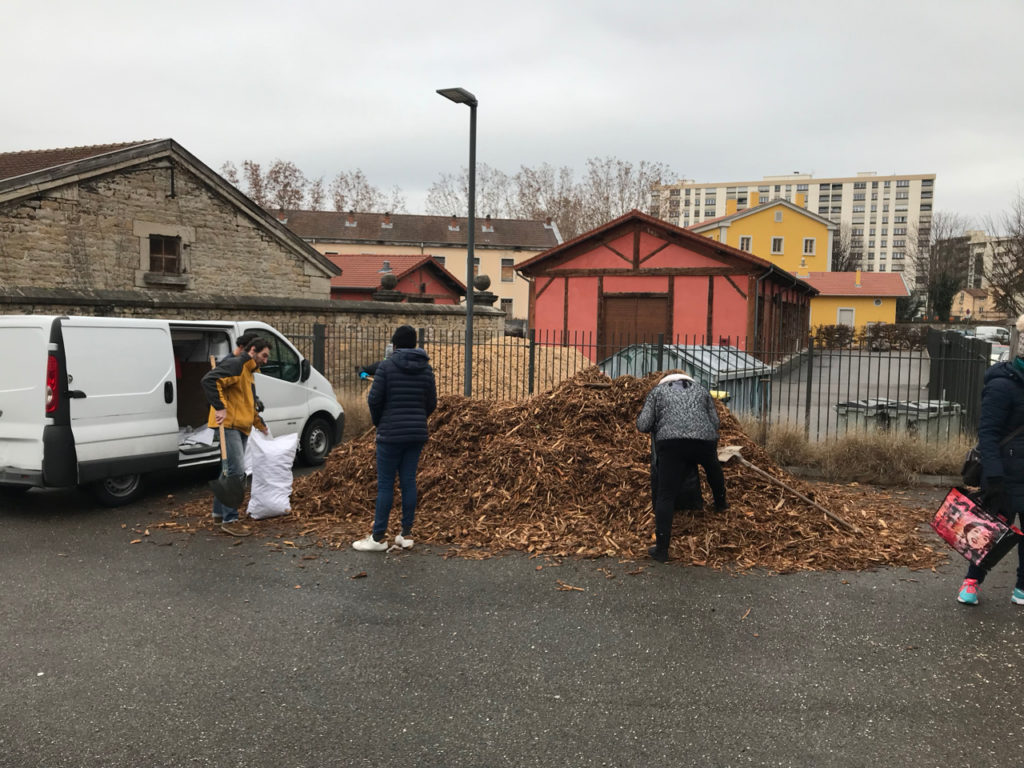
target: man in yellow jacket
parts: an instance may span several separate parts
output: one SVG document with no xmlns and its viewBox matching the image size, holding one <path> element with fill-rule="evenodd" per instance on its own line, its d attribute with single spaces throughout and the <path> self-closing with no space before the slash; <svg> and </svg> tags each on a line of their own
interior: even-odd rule
<svg viewBox="0 0 1024 768">
<path fill-rule="evenodd" d="M 242 354 L 227 356 L 202 378 L 201 384 L 211 408 L 208 423 L 211 428 L 224 427 L 224 437 L 229 475 L 244 476 L 244 458 L 246 442 L 253 426 L 266 434 L 267 428 L 257 411 L 254 378 L 255 371 L 268 362 L 270 351 L 267 339 L 258 337 L 248 341 Z M 250 534 L 238 521 L 238 510 L 227 507 L 215 497 L 213 507 L 213 519 L 224 532 L 237 536 L 245 536 Z"/>
</svg>

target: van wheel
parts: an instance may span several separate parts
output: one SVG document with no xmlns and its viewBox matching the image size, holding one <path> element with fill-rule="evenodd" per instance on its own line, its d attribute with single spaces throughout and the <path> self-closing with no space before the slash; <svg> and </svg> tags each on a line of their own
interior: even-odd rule
<svg viewBox="0 0 1024 768">
<path fill-rule="evenodd" d="M 324 463 L 334 443 L 332 425 L 326 420 L 319 417 L 314 417 L 307 424 L 300 440 L 300 454 L 303 462 L 310 466 L 319 466 Z"/>
<path fill-rule="evenodd" d="M 135 500 L 141 496 L 143 491 L 143 482 L 141 474 L 127 474 L 119 476 L 107 478 L 91 485 L 92 492 L 99 502 L 105 506 L 114 507 L 125 505 Z"/>
</svg>

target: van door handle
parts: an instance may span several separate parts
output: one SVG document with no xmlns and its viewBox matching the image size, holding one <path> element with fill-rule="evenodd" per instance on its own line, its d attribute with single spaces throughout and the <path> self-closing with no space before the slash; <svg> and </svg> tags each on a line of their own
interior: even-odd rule
<svg viewBox="0 0 1024 768">
<path fill-rule="evenodd" d="M 70 399 L 84 399 L 88 396 L 83 391 L 79 390 L 69 390 L 67 393 L 67 397 Z"/>
<path fill-rule="evenodd" d="M 164 397 L 165 403 L 169 404 L 173 402 L 173 385 L 171 381 L 166 381 L 164 387 Z"/>
</svg>

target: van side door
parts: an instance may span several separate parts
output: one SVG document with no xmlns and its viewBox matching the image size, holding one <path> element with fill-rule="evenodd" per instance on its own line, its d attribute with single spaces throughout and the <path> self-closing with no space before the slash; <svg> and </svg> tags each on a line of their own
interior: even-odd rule
<svg viewBox="0 0 1024 768">
<path fill-rule="evenodd" d="M 270 342 L 270 356 L 267 364 L 260 369 L 254 377 L 256 392 L 266 409 L 260 414 L 274 437 L 298 432 L 302 429 L 309 414 L 309 389 L 301 380 L 302 357 L 290 344 L 277 334 L 264 327 L 253 329 Z"/>
<path fill-rule="evenodd" d="M 166 322 L 142 319 L 74 317 L 62 320 L 61 329 L 66 359 L 67 382 L 71 427 L 77 450 L 79 482 L 84 483 L 109 477 L 176 467 L 178 460 L 175 369 L 170 332 Z"/>
</svg>

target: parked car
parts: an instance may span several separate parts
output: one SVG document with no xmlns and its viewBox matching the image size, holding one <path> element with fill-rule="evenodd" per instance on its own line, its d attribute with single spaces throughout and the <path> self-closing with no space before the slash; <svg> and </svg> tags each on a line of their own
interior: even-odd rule
<svg viewBox="0 0 1024 768">
<path fill-rule="evenodd" d="M 330 383 L 275 329 L 259 321 L 192 321 L 99 317 L 11 315 L 0 317 L 0 417 L 0 491 L 10 494 L 36 487 L 82 487 L 91 489 L 102 503 L 115 507 L 141 496 L 146 473 L 220 462 L 220 449 L 213 432 L 207 439 L 192 439 L 206 430 L 209 407 L 199 382 L 212 363 L 230 353 L 238 336 L 253 330 L 271 342 L 270 359 L 255 376 L 255 388 L 265 407 L 261 415 L 274 436 L 298 433 L 300 455 L 308 464 L 320 464 L 342 436 L 345 415 Z"/>
<path fill-rule="evenodd" d="M 988 341 L 1000 344 L 1008 344 L 1010 339 L 1010 334 L 1008 328 L 997 326 L 977 326 L 974 330 L 977 338 L 981 340 Z"/>
<path fill-rule="evenodd" d="M 990 360 L 990 364 L 994 365 L 999 362 L 1003 362 L 1009 360 L 1009 346 L 1004 344 L 998 344 L 994 343 L 991 345 Z"/>
</svg>

